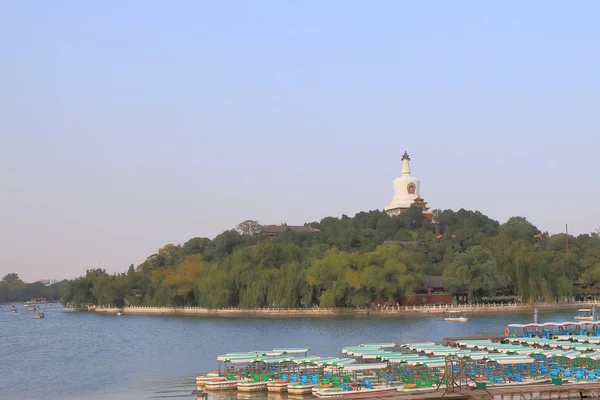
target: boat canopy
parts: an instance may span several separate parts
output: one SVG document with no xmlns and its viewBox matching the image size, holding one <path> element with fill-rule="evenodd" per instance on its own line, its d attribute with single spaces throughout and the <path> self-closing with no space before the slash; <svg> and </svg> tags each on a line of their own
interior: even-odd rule
<svg viewBox="0 0 600 400">
<path fill-rule="evenodd" d="M 310 349 L 308 348 L 276 348 L 272 350 L 275 352 L 280 352 L 286 354 L 304 354 L 310 351 Z"/>
<path fill-rule="evenodd" d="M 222 361 L 224 361 L 229 362 L 233 364 L 247 364 L 255 362 L 262 362 L 262 358 L 254 357 L 247 357 L 245 358 L 229 358 Z"/>
<path fill-rule="evenodd" d="M 271 357 L 263 358 L 262 357 L 262 361 L 269 364 L 277 364 L 281 363 L 292 362 L 294 361 L 294 357 L 288 356 L 286 357 L 277 357 L 269 358 Z"/>
<path fill-rule="evenodd" d="M 536 361 L 532 358 L 528 357 L 506 357 L 508 358 L 503 358 L 492 360 L 492 361 L 497 363 L 501 365 L 516 364 L 526 364 L 533 363 Z"/>
<path fill-rule="evenodd" d="M 345 353 L 347 354 L 351 354 L 355 356 L 369 355 L 376 354 L 381 354 L 385 352 L 384 350 L 378 349 L 369 349 L 365 350 L 352 350 Z"/>
<path fill-rule="evenodd" d="M 542 324 L 544 328 L 545 327 L 565 327 L 572 326 L 580 324 L 580 322 L 547 322 Z"/>
<path fill-rule="evenodd" d="M 546 351 L 542 354 L 546 357 L 552 357 L 558 354 L 563 353 L 563 350 L 549 350 L 551 351 Z"/>
<path fill-rule="evenodd" d="M 421 365 L 431 367 L 440 367 L 445 365 L 445 359 L 443 358 L 427 358 L 423 360 L 411 360 L 407 362 L 407 365 L 412 366 L 417 366 Z"/>
<path fill-rule="evenodd" d="M 315 363 L 324 358 L 322 357 L 314 356 L 312 357 L 303 357 L 299 358 L 299 357 L 294 358 L 294 362 L 298 364 Z"/>
<path fill-rule="evenodd" d="M 392 354 L 392 352 L 380 352 L 382 353 L 370 354 L 364 354 L 362 355 L 362 359 L 368 360 L 377 359 L 383 359 L 389 356 L 386 355 L 388 354 Z"/>
<path fill-rule="evenodd" d="M 252 359 L 256 357 L 255 355 L 250 354 L 242 355 L 238 355 L 232 356 L 225 354 L 227 355 L 221 355 L 217 357 L 217 361 L 226 361 L 242 359 Z"/>
<path fill-rule="evenodd" d="M 312 362 L 315 364 L 319 364 L 323 363 L 327 361 L 339 360 L 341 358 L 337 357 L 320 357 L 314 361 Z"/>
<path fill-rule="evenodd" d="M 342 349 L 342 353 L 347 354 L 345 353 L 358 352 L 377 351 L 385 351 L 383 349 L 372 347 L 352 346 L 350 346 Z"/>
<path fill-rule="evenodd" d="M 486 352 L 473 352 L 469 353 L 465 353 L 464 357 L 467 357 L 471 359 L 476 361 L 478 360 L 482 360 L 490 357 L 491 355 L 490 353 Z"/>
<path fill-rule="evenodd" d="M 578 312 L 592 312 L 592 309 L 579 309 Z"/>
<path fill-rule="evenodd" d="M 359 346 L 364 347 L 368 347 L 387 348 L 392 348 L 396 346 L 396 344 L 392 342 L 387 342 L 389 343 L 378 343 L 366 344 L 362 344 Z"/>
<path fill-rule="evenodd" d="M 582 354 L 580 351 L 576 351 L 572 350 L 573 351 L 563 351 L 559 353 L 552 355 L 555 357 L 560 357 L 572 359 L 577 357 L 581 355 Z"/>
<path fill-rule="evenodd" d="M 400 355 L 388 356 L 382 359 L 388 361 L 394 361 L 412 359 L 419 359 L 427 356 L 425 356 L 417 354 L 398 354 Z"/>
<path fill-rule="evenodd" d="M 432 342 L 419 342 L 417 343 L 409 343 L 401 344 L 400 347 L 411 348 L 415 347 L 416 346 L 431 346 L 436 344 Z"/>
<path fill-rule="evenodd" d="M 460 350 L 454 349 L 452 350 L 435 350 L 431 351 L 431 353 L 434 357 L 437 356 L 462 356 L 469 353 Z"/>
<path fill-rule="evenodd" d="M 337 359 L 331 360 L 323 362 L 319 362 L 321 365 L 326 366 L 338 366 L 346 364 L 356 363 L 356 360 L 352 358 L 339 358 Z"/>
<path fill-rule="evenodd" d="M 421 364 L 427 367 L 431 367 L 432 368 L 445 366 L 445 360 L 441 359 L 432 360 L 434 361 L 423 362 L 425 363 Z"/>
<path fill-rule="evenodd" d="M 385 369 L 389 368 L 388 364 L 386 363 L 368 363 L 366 364 L 360 364 L 344 365 L 343 368 L 346 371 L 353 371 L 372 370 Z"/>
<path fill-rule="evenodd" d="M 588 350 L 600 350 L 596 345 L 585 343 L 568 342 L 568 344 L 562 345 L 563 348 L 574 349 L 583 350 L 587 351 Z"/>
<path fill-rule="evenodd" d="M 543 349 L 539 348 L 535 348 L 527 346 L 522 349 L 518 349 L 516 352 L 517 354 L 524 355 L 530 355 L 537 354 L 541 355 L 545 353 L 545 351 Z"/>
</svg>

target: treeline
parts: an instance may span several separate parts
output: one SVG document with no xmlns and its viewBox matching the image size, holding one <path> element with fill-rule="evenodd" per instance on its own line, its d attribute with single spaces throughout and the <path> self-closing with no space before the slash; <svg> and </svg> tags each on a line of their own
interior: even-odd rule
<svg viewBox="0 0 600 400">
<path fill-rule="evenodd" d="M 66 290 L 70 283 L 66 280 L 47 286 L 40 282 L 30 283 L 24 283 L 16 273 L 11 273 L 4 276 L 0 284 L 0 303 L 23 302 L 36 298 L 45 298 L 49 301 L 59 301 L 66 294 Z"/>
<path fill-rule="evenodd" d="M 70 281 L 63 301 L 72 304 L 177 306 L 192 305 L 214 308 L 227 307 L 256 307 L 363 306 L 374 300 L 400 304 L 410 295 L 424 290 L 423 281 L 426 275 L 443 276 L 446 290 L 471 302 L 501 294 L 513 294 L 528 302 L 557 300 L 580 295 L 577 284 L 591 285 L 600 280 L 600 238 L 597 232 L 576 237 L 559 234 L 550 236 L 522 217 L 513 217 L 502 225 L 479 212 L 443 210 L 434 212 L 434 222 L 424 218 L 419 208 L 415 207 L 394 218 L 381 211 L 360 212 L 353 217 L 329 218 L 308 224 L 319 232 L 299 232 L 289 229 L 274 236 L 268 236 L 255 221 L 248 221 L 211 239 L 194 237 L 182 245 L 166 245 L 137 266 L 131 265 L 126 273 L 111 275 L 102 270 L 88 270 L 86 275 Z"/>
</svg>

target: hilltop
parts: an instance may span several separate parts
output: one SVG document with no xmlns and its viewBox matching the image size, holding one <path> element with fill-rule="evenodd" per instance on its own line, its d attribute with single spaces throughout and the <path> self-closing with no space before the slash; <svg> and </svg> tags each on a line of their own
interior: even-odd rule
<svg viewBox="0 0 600 400">
<path fill-rule="evenodd" d="M 431 292 L 426 282 L 443 282 L 443 290 L 467 302 L 516 296 L 526 302 L 559 300 L 567 297 L 582 296 L 600 280 L 600 238 L 597 233 L 568 237 L 564 234 L 550 236 L 522 217 L 511 217 L 504 225 L 476 211 L 435 210 L 432 220 L 425 218 L 420 208 L 414 206 L 400 215 L 391 217 L 381 211 L 360 212 L 353 217 L 327 218 L 298 227 L 260 225 L 255 221 L 244 221 L 235 229 L 228 230 L 211 239 L 199 237 L 192 238 L 182 245 L 167 244 L 137 266 L 131 265 L 126 273 L 111 275 L 100 269 L 88 270 L 85 276 L 70 281 L 63 300 L 68 303 L 122 306 L 128 304 L 163 306 L 194 305 L 212 308 L 235 307 L 306 307 L 316 305 L 326 307 L 363 306 L 373 302 L 404 303 L 414 298 L 413 294 Z"/>
</svg>

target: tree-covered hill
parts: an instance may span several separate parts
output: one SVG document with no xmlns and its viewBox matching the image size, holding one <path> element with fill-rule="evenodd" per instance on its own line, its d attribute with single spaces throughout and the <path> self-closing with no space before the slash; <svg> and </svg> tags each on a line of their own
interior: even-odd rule
<svg viewBox="0 0 600 400">
<path fill-rule="evenodd" d="M 16 273 L 9 273 L 4 276 L 0 282 L 0 304 L 14 302 L 24 302 L 36 298 L 44 298 L 48 301 L 59 301 L 64 294 L 67 286 L 68 288 L 68 281 L 64 280 L 60 282 L 47 286 L 40 282 L 30 283 L 24 283 Z"/>
<path fill-rule="evenodd" d="M 111 275 L 102 270 L 88 270 L 85 276 L 70 281 L 63 300 L 68 303 L 107 305 L 195 305 L 214 308 L 227 307 L 253 307 L 364 306 L 373 300 L 402 303 L 406 297 L 422 289 L 424 277 L 428 275 L 442 275 L 446 290 L 463 297 L 470 302 L 497 294 L 499 286 L 521 297 L 523 301 L 555 300 L 576 295 L 580 289 L 600 280 L 600 238 L 597 232 L 576 237 L 561 234 L 549 236 L 522 217 L 512 217 L 503 225 L 476 211 L 435 211 L 433 222 L 423 217 L 420 208 L 414 207 L 400 216 L 392 217 L 381 211 L 360 212 L 352 218 L 344 215 L 340 218 L 329 217 L 304 225 L 311 228 L 283 227 L 269 230 L 254 221 L 247 221 L 213 238 L 192 238 L 182 245 L 167 244 L 137 266 L 131 265 L 126 273 Z"/>
</svg>

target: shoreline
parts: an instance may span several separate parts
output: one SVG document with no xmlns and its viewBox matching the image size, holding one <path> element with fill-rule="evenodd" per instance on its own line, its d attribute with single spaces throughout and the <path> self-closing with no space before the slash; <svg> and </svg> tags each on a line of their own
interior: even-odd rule
<svg viewBox="0 0 600 400">
<path fill-rule="evenodd" d="M 211 309 L 196 307 L 158 307 L 130 306 L 121 308 L 109 307 L 99 307 L 91 306 L 80 310 L 107 314 L 120 312 L 124 315 L 175 315 L 213 317 L 260 317 L 283 318 L 306 317 L 320 318 L 349 316 L 354 317 L 396 317 L 422 315 L 439 316 L 445 315 L 450 311 L 462 311 L 466 314 L 488 314 L 524 312 L 532 312 L 536 309 L 541 312 L 546 311 L 576 310 L 580 308 L 590 308 L 598 305 L 594 302 L 575 302 L 569 303 L 519 304 L 506 304 L 447 306 L 403 306 L 362 309 L 328 308 L 293 309 L 277 308 L 245 309 L 234 308 L 222 309 Z"/>
</svg>

